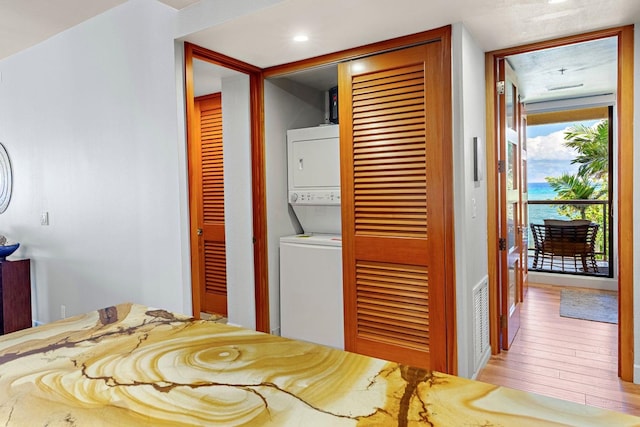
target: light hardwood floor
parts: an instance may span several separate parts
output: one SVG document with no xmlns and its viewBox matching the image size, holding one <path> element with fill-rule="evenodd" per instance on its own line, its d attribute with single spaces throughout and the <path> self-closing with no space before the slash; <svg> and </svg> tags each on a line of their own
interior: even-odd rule
<svg viewBox="0 0 640 427">
<path fill-rule="evenodd" d="M 640 416 L 640 386 L 619 380 L 617 373 L 617 325 L 562 317 L 559 315 L 560 287 L 531 284 L 521 311 L 521 327 L 510 350 L 491 357 L 487 365 L 480 373 L 477 380 L 598 407 L 605 408 Z"/>
</svg>

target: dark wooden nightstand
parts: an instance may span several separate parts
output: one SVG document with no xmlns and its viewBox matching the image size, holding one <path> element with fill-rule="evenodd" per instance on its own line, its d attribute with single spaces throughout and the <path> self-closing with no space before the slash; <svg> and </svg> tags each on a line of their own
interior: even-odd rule
<svg viewBox="0 0 640 427">
<path fill-rule="evenodd" d="M 0 299 L 2 303 L 0 307 L 0 333 L 4 334 L 22 329 L 32 327 L 31 295 L 30 274 L 30 259 L 22 259 L 24 260 L 9 261 L 7 260 L 0 262 Z"/>
</svg>

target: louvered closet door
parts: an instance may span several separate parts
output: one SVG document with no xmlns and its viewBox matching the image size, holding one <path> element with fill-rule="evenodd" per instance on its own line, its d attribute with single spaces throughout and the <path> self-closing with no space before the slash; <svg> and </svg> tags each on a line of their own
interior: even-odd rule
<svg viewBox="0 0 640 427">
<path fill-rule="evenodd" d="M 343 203 L 343 235 L 345 302 L 345 342 L 347 350 L 421 367 L 446 371 L 445 279 L 443 153 L 450 145 L 442 142 L 443 78 L 440 41 L 342 64 L 339 69 Z"/>
<path fill-rule="evenodd" d="M 200 216 L 202 233 L 199 246 L 201 310 L 208 313 L 227 315 L 226 257 L 225 246 L 224 197 L 222 117 L 221 93 L 196 98 L 196 115 L 200 121 L 200 133 L 201 197 Z"/>
</svg>

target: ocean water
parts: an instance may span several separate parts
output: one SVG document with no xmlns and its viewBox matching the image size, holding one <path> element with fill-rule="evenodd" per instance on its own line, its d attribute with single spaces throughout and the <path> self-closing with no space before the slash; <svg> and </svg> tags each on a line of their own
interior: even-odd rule
<svg viewBox="0 0 640 427">
<path fill-rule="evenodd" d="M 557 195 L 550 185 L 546 182 L 528 182 L 528 190 L 529 200 L 543 200 L 554 199 Z"/>
<path fill-rule="evenodd" d="M 568 220 L 569 218 L 558 213 L 558 209 L 559 205 L 536 205 L 528 204 L 529 218 L 527 226 L 532 223 L 537 224 L 544 224 L 544 219 L 555 219 Z M 545 182 L 528 183 L 528 200 L 555 200 L 556 194 L 549 184 Z M 601 251 L 605 248 L 606 243 L 603 239 L 602 227 L 596 241 L 596 252 Z M 528 241 L 529 250 L 533 248 L 534 244 L 531 228 L 529 226 Z"/>
<path fill-rule="evenodd" d="M 558 214 L 557 206 L 549 205 L 529 205 L 529 218 L 528 223 L 543 224 L 545 219 L 569 219 L 565 216 Z M 547 182 L 530 182 L 528 185 L 528 200 L 552 200 L 556 198 L 556 193 Z"/>
</svg>

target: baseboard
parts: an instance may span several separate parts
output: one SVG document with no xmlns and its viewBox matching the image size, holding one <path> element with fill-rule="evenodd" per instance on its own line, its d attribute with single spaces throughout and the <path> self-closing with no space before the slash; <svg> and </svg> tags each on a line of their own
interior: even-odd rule
<svg viewBox="0 0 640 427">
<path fill-rule="evenodd" d="M 563 274 L 546 273 L 529 271 L 528 276 L 529 283 L 533 283 L 564 286 L 569 286 L 593 289 L 616 291 L 618 290 L 618 283 L 617 279 L 588 276 L 582 276 Z"/>
<path fill-rule="evenodd" d="M 476 380 L 481 370 L 485 367 L 489 360 L 491 356 L 491 348 L 489 347 L 484 353 L 480 361 L 480 362 L 476 368 L 476 370 L 471 377 L 471 379 Z"/>
<path fill-rule="evenodd" d="M 635 364 L 634 367 L 634 375 L 633 382 L 636 384 L 640 384 L 640 365 Z"/>
</svg>

